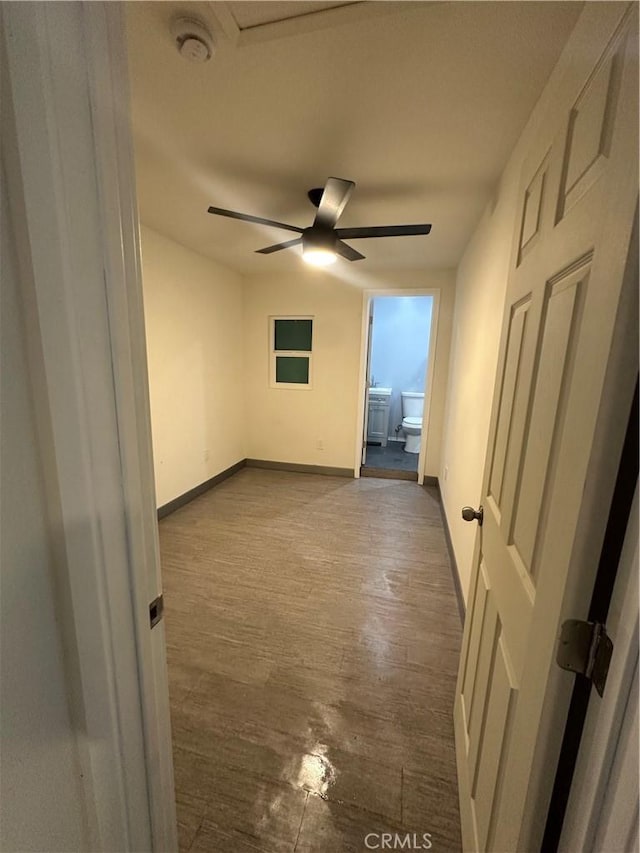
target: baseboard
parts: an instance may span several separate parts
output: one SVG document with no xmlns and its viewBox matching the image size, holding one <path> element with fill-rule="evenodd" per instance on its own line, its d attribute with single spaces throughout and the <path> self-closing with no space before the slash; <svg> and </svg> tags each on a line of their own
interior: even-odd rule
<svg viewBox="0 0 640 853">
<path fill-rule="evenodd" d="M 245 459 L 246 466 L 249 467 L 300 473 L 317 474 L 350 478 L 354 478 L 354 470 L 351 468 L 346 468 L 296 463 L 283 462 L 257 459 Z"/>
<path fill-rule="evenodd" d="M 157 513 L 159 520 L 167 516 L 230 477 L 246 466 L 248 460 L 243 459 L 206 481 L 193 488 L 164 505 L 158 508 Z"/>
<path fill-rule="evenodd" d="M 417 472 L 407 471 L 399 469 L 393 469 L 379 468 L 368 466 L 363 466 L 360 470 L 360 477 L 367 477 L 387 479 L 403 480 L 417 482 L 418 477 Z"/>
<path fill-rule="evenodd" d="M 466 610 L 459 573 L 454 551 L 448 522 L 440 489 L 438 478 L 425 476 L 423 486 L 428 487 L 434 486 L 437 488 L 440 511 L 446 543 L 450 561 L 451 570 L 461 623 L 464 625 Z"/>
</svg>

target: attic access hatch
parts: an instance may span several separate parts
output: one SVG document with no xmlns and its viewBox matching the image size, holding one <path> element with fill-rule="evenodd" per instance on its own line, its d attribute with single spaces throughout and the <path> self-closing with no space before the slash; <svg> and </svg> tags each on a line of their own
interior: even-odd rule
<svg viewBox="0 0 640 853">
<path fill-rule="evenodd" d="M 292 36 L 351 23 L 357 23 L 375 16 L 398 12 L 395 2 L 302 2 L 298 0 L 265 2 L 261 0 L 221 2 L 209 3 L 209 10 L 217 22 L 221 32 L 232 44 L 242 47 L 264 41 Z M 417 7 L 422 4 L 409 4 Z"/>
<path fill-rule="evenodd" d="M 260 0 L 251 0 L 251 2 L 229 2 L 225 4 L 240 31 L 250 30 L 262 26 L 300 18 L 345 6 L 356 6 L 362 4 L 350 2 L 300 2 L 296 0 L 281 2 L 277 0 L 264 2 Z"/>
</svg>

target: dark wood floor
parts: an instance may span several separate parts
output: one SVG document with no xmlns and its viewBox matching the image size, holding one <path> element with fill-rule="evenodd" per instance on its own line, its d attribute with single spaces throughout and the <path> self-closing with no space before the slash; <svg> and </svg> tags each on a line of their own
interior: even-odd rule
<svg viewBox="0 0 640 853">
<path fill-rule="evenodd" d="M 452 712 L 461 630 L 436 496 L 412 482 L 369 479 L 357 480 L 252 469 L 246 469 L 160 522 L 180 851 L 239 853 L 281 851 L 364 852 L 367 833 L 431 833 L 434 852 L 461 850 L 455 769 Z"/>
</svg>

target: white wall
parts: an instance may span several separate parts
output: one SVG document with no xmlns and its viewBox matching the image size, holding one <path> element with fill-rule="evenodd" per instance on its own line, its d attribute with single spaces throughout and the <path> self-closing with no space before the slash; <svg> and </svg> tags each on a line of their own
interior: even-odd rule
<svg viewBox="0 0 640 853">
<path fill-rule="evenodd" d="M 354 469 L 356 429 L 360 399 L 359 376 L 362 342 L 363 291 L 367 289 L 412 288 L 439 288 L 441 292 L 440 318 L 435 363 L 434 392 L 425 474 L 434 475 L 438 473 L 454 294 L 454 273 L 450 271 L 404 271 L 363 276 L 350 280 L 325 271 L 305 268 L 302 264 L 298 273 L 252 275 L 245 278 L 245 381 L 248 424 L 246 455 L 251 458 Z M 269 387 L 269 315 L 314 315 L 314 376 L 312 389 L 273 389 Z M 324 449 L 317 449 L 320 440 Z"/>
<path fill-rule="evenodd" d="M 520 174 L 526 152 L 562 76 L 564 64 L 571 61 L 570 48 L 565 50 L 511 155 L 493 197 L 467 247 L 458 268 L 456 280 L 456 297 L 441 467 L 439 478 L 462 588 L 466 601 L 471 574 L 478 525 L 462 522 L 460 512 L 463 505 L 478 506 L 481 502 L 483 476 L 498 355 L 514 228 L 517 217 Z"/>
<path fill-rule="evenodd" d="M 243 338 L 242 281 L 238 275 L 144 226 L 141 232 L 144 295 L 157 504 L 161 506 L 214 476 L 246 456 L 244 443 Z"/>
<path fill-rule="evenodd" d="M 495 209 L 486 211 L 466 251 L 458 269 L 446 415 L 439 480 L 463 593 L 466 601 L 471 572 L 477 526 L 462 521 L 460 511 L 464 505 L 478 506 L 481 502 L 482 482 L 506 288 L 518 181 L 518 167 L 510 166 L 501 184 Z"/>
<path fill-rule="evenodd" d="M 433 298 L 428 296 L 408 297 L 387 297 L 376 297 L 373 301 L 373 320 L 370 373 L 372 380 L 379 386 L 392 388 L 389 423 L 389 438 L 404 440 L 404 432 L 395 433 L 395 428 L 402 423 L 402 391 L 424 392 L 430 339 Z"/>
<path fill-rule="evenodd" d="M 69 686 L 63 660 L 62 643 L 56 618 L 57 604 L 47 507 L 26 359 L 24 327 L 13 248 L 9 238 L 9 225 L 3 197 L 1 316 L 2 355 L 0 361 L 2 499 L 1 503 L 0 596 L 0 693 L 2 740 L 0 771 L 0 850 L 5 851 L 75 851 L 89 849 L 76 739 L 68 706 Z"/>
</svg>

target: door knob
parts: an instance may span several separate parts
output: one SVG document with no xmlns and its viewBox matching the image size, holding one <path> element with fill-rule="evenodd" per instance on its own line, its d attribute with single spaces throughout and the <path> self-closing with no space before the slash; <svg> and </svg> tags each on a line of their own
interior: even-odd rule
<svg viewBox="0 0 640 853">
<path fill-rule="evenodd" d="M 476 520 L 480 526 L 482 526 L 483 520 L 483 508 L 481 505 L 478 510 L 475 510 L 471 507 L 467 506 L 462 508 L 462 517 L 464 521 L 470 522 Z"/>
</svg>

